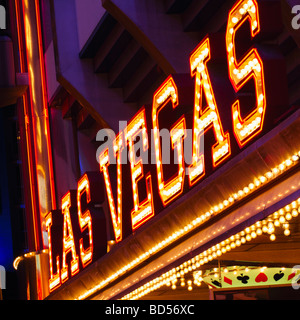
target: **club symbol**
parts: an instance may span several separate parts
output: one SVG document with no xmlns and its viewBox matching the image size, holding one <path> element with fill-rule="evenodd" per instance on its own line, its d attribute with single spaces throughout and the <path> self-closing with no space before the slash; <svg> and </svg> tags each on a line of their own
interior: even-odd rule
<svg viewBox="0 0 300 320">
<path fill-rule="evenodd" d="M 244 284 L 248 284 L 248 280 L 250 279 L 249 276 L 245 275 L 245 277 L 242 273 L 241 275 L 236 278 Z"/>
</svg>

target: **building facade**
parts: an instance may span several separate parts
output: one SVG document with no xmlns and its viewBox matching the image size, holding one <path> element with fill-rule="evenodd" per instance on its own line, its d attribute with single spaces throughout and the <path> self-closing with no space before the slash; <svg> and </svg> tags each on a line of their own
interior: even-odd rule
<svg viewBox="0 0 300 320">
<path fill-rule="evenodd" d="M 300 250 L 299 235 L 300 191 L 299 179 L 300 139 L 300 34 L 296 1 L 230 0 L 223 1 L 175 0 L 136 1 L 110 0 L 9 0 L 11 40 L 15 67 L 9 87 L 19 89 L 15 103 L 18 119 L 26 230 L 26 251 L 14 255 L 14 266 L 29 299 L 157 299 L 162 300 L 191 299 L 299 299 Z"/>
</svg>

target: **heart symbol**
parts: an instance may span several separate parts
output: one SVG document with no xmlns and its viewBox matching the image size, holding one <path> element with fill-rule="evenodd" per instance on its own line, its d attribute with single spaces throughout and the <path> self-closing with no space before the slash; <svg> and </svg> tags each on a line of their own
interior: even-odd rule
<svg viewBox="0 0 300 320">
<path fill-rule="evenodd" d="M 261 273 L 255 278 L 255 282 L 259 283 L 260 282 L 266 282 L 268 279 L 269 278 L 265 275 L 267 274 Z"/>
</svg>

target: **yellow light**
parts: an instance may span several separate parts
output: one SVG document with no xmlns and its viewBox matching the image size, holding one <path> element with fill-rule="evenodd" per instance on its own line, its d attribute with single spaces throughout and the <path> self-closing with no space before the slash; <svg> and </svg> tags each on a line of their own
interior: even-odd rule
<svg viewBox="0 0 300 320">
<path fill-rule="evenodd" d="M 113 143 L 114 147 L 114 154 L 117 159 L 117 209 L 112 195 L 112 191 L 108 169 L 109 164 L 110 166 L 109 152 L 109 148 L 103 151 L 99 158 L 100 167 L 100 171 L 103 172 L 105 182 L 106 190 L 108 197 L 108 202 L 110 210 L 111 218 L 115 236 L 116 242 L 120 242 L 123 238 L 122 231 L 122 185 L 121 181 L 122 177 L 122 158 L 121 160 L 122 151 L 124 147 L 123 143 L 122 134 L 119 134 L 116 138 Z"/>
<path fill-rule="evenodd" d="M 124 132 L 125 138 L 129 145 L 130 161 L 131 166 L 132 182 L 132 187 L 134 204 L 134 208 L 131 213 L 132 225 L 133 231 L 139 227 L 147 221 L 154 216 L 153 199 L 152 186 L 152 182 L 151 173 L 147 174 L 146 179 L 147 198 L 140 204 L 138 189 L 137 185 L 139 180 L 140 180 L 144 177 L 143 166 L 143 161 L 141 158 L 138 162 L 134 154 L 134 142 L 138 134 L 142 132 L 143 150 L 144 152 L 148 150 L 148 137 L 146 125 L 146 120 L 145 109 L 143 108 L 134 118 L 128 125 Z"/>
<path fill-rule="evenodd" d="M 61 277 L 61 281 L 64 282 L 69 279 L 68 270 L 68 265 L 66 261 L 66 257 L 69 252 L 72 254 L 71 267 L 71 276 L 72 276 L 79 272 L 79 258 L 76 252 L 76 249 L 74 239 L 73 231 L 70 214 L 70 209 L 72 205 L 71 202 L 71 193 L 69 192 L 63 197 L 62 202 L 62 213 L 64 218 L 63 227 L 63 251 L 62 262 Z"/>
<path fill-rule="evenodd" d="M 292 209 L 292 215 L 293 217 L 297 217 L 298 216 L 298 212 L 295 208 L 293 211 Z"/>
<path fill-rule="evenodd" d="M 249 6 L 245 0 L 241 0 L 231 11 L 229 15 L 226 36 L 226 43 L 227 49 L 229 70 L 230 78 L 236 92 L 244 86 L 245 82 L 249 80 L 251 74 L 253 74 L 256 85 L 256 94 L 257 106 L 256 110 L 249 115 L 246 119 L 241 119 L 240 106 L 240 101 L 238 100 L 232 105 L 232 109 L 234 125 L 234 132 L 240 146 L 242 146 L 250 140 L 262 130 L 263 121 L 266 108 L 266 100 L 264 79 L 263 64 L 257 50 L 253 48 L 239 63 L 236 58 L 235 39 L 236 32 L 246 20 L 245 17 L 249 18 L 252 28 L 252 37 L 254 37 L 260 30 L 258 6 L 256 1 L 254 1 L 252 6 Z"/>
<path fill-rule="evenodd" d="M 291 213 L 287 213 L 285 217 L 287 221 L 288 220 L 291 220 L 292 218 L 292 217 Z"/>
<path fill-rule="evenodd" d="M 230 145 L 229 133 L 224 134 L 223 128 L 221 122 L 215 97 L 210 79 L 210 76 L 206 65 L 210 58 L 210 44 L 208 36 L 206 39 L 201 42 L 195 50 L 190 59 L 191 73 L 192 77 L 195 77 L 195 97 L 194 114 L 193 147 L 193 162 L 189 169 L 189 181 L 190 185 L 193 185 L 203 177 L 205 173 L 205 168 L 204 155 L 201 147 L 198 142 L 200 137 L 206 129 L 212 125 L 214 130 L 217 143 L 212 147 L 213 165 L 215 167 L 227 158 L 231 154 Z M 202 96 L 205 96 L 207 100 L 208 106 L 205 110 L 202 110 Z"/>
<path fill-rule="evenodd" d="M 156 164 L 160 198 L 165 206 L 180 195 L 183 191 L 184 181 L 185 177 L 183 149 L 183 141 L 186 137 L 186 125 L 184 116 L 173 125 L 170 132 L 171 136 L 172 148 L 177 151 L 178 167 L 178 174 L 173 178 L 165 182 L 163 178 L 163 173 L 161 149 L 158 126 L 159 128 L 158 117 L 159 112 L 165 107 L 167 102 L 171 101 L 174 109 L 179 105 L 177 87 L 173 78 L 170 76 L 161 86 L 154 95 L 153 101 L 152 112 L 153 128 L 157 128 L 154 131 L 154 140 L 156 153 Z"/>
<path fill-rule="evenodd" d="M 221 242 L 189 260 L 185 262 L 175 269 L 174 267 L 174 272 L 176 272 L 176 269 L 184 269 L 188 265 L 192 265 L 198 263 L 197 267 L 199 268 L 203 264 L 208 262 L 207 255 L 216 250 L 221 248 L 221 253 L 226 253 L 227 251 L 225 248 L 225 246 L 230 248 L 229 243 L 238 238 L 241 238 L 241 243 L 245 243 L 246 241 L 243 236 L 245 235 L 245 231 L 242 231 L 237 234 Z M 261 222 L 258 222 L 247 228 L 246 227 L 247 231 L 254 230 L 258 236 L 261 232 L 257 232 L 263 224 L 268 230 L 267 226 L 272 227 L 272 223 L 270 220 L 275 213 Z M 137 299 L 147 294 L 144 290 L 146 285 L 136 290 L 141 293 L 140 295 L 136 293 L 131 293 L 123 297 L 122 299 Z M 164 281 L 163 286 L 166 282 L 165 278 L 170 280 L 171 282 L 170 273 L 167 272 L 163 275 L 155 279 L 159 283 Z M 193 273 L 194 277 L 194 285 L 201 285 L 200 281 L 201 271 L 197 271 Z M 275 234 L 270 234 L 270 240 L 273 241 L 277 240 Z M 289 230 L 285 224 L 285 234 L 289 236 Z M 155 290 L 155 286 L 150 286 L 148 293 Z M 237 265 L 232 269 L 234 269 L 234 273 L 238 274 Z M 218 278 L 218 274 L 216 272 L 217 269 L 215 267 L 214 272 L 215 272 L 214 277 Z M 267 267 L 260 268 L 263 273 Z M 224 273 L 228 272 L 228 268 L 224 268 Z M 191 282 L 188 282 L 188 287 L 193 285 Z M 245 272 L 249 272 L 249 268 L 245 268 Z M 252 241 L 250 234 L 246 235 L 250 237 L 249 241 Z M 300 197 L 297 201 L 299 202 L 299 208 L 300 206 Z M 206 257 L 203 259 L 202 259 L 204 255 Z M 182 283 L 185 278 L 182 279 Z"/>
<path fill-rule="evenodd" d="M 14 260 L 13 265 L 14 269 L 17 270 L 18 268 L 19 263 L 25 258 L 18 256 L 20 257 L 18 257 Z"/>
<path fill-rule="evenodd" d="M 155 247 L 151 248 L 144 254 L 142 256 L 139 263 L 143 261 L 156 252 L 167 246 L 178 239 L 191 230 L 199 226 L 212 217 L 213 210 L 211 210 L 211 214 L 209 211 L 197 218 L 190 224 L 190 228 L 183 228 L 176 231 L 165 239 L 165 244 L 161 248 Z M 101 288 L 105 287 L 110 281 L 115 279 L 126 272 L 132 268 L 129 263 L 110 277 L 103 281 L 98 285 L 87 291 L 78 298 L 83 299 L 87 297 L 95 292 Z M 260 227 L 256 230 L 256 234 L 259 236 L 262 232 L 266 233 L 268 232 L 268 228 L 260 223 Z M 300 214 L 300 198 L 291 204 L 291 207 L 295 209 Z M 234 194 L 228 198 L 229 206 L 233 205 L 235 202 L 240 200 Z M 285 217 L 281 216 L 286 212 L 281 208 L 276 214 L 280 215 L 279 221 L 282 225 L 285 221 Z M 198 256 L 196 262 L 201 265 L 208 262 L 208 259 Z M 244 235 L 242 231 L 239 235 L 241 244 L 246 244 L 245 233 Z M 258 179 L 254 179 L 254 183 L 257 189 L 258 188 L 264 185 Z M 227 248 L 220 244 L 219 253 L 223 254 L 227 252 Z M 296 211 L 291 215 L 296 217 Z M 278 175 L 283 173 L 278 170 Z M 297 159 L 295 163 L 296 164 L 298 163 L 299 159 Z M 276 178 L 274 175 L 272 179 Z M 200 266 L 198 264 L 197 269 Z M 267 179 L 266 183 L 269 181 Z M 300 150 L 299 155 L 300 157 Z M 229 248 L 230 251 L 230 245 Z"/>
<path fill-rule="evenodd" d="M 78 183 L 77 199 L 78 219 L 81 231 L 82 232 L 88 228 L 89 240 L 89 247 L 84 250 L 83 241 L 82 237 L 80 240 L 80 255 L 83 267 L 85 267 L 92 262 L 93 254 L 93 245 L 92 222 L 92 218 L 89 209 L 82 213 L 81 206 L 81 198 L 84 193 L 86 193 L 86 198 L 87 204 L 91 202 L 90 184 L 89 179 L 87 174 L 85 174 Z"/>
</svg>

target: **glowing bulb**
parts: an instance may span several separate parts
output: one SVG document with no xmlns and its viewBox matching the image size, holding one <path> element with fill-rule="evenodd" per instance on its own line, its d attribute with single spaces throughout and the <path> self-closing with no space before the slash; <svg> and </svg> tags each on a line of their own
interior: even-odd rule
<svg viewBox="0 0 300 320">
<path fill-rule="evenodd" d="M 251 235 L 252 238 L 256 238 L 257 235 L 256 232 L 252 232 Z"/>
<path fill-rule="evenodd" d="M 293 217 L 297 217 L 298 216 L 298 212 L 295 208 L 293 211 L 292 209 L 292 215 Z"/>
<path fill-rule="evenodd" d="M 279 219 L 279 221 L 282 225 L 285 221 L 285 219 L 282 215 Z"/>
<path fill-rule="evenodd" d="M 259 236 L 262 235 L 262 231 L 261 228 L 259 228 L 256 230 L 256 234 Z"/>
<path fill-rule="evenodd" d="M 287 213 L 285 217 L 286 217 L 287 220 L 291 220 L 292 218 L 292 217 L 291 213 Z"/>
<path fill-rule="evenodd" d="M 232 19 L 232 23 L 236 24 L 238 22 L 238 18 L 237 17 L 233 17 Z"/>
</svg>

